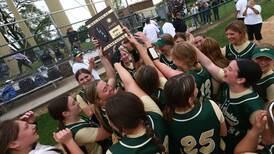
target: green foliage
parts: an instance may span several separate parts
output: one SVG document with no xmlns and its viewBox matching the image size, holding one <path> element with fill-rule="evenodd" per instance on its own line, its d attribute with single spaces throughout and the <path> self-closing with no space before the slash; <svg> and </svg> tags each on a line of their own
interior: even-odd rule
<svg viewBox="0 0 274 154">
<path fill-rule="evenodd" d="M 18 11 L 24 20 L 25 19 L 32 18 L 34 19 L 24 21 L 29 28 L 32 34 L 36 34 L 39 33 L 39 35 L 35 35 L 35 39 L 38 44 L 49 40 L 52 38 L 52 33 L 46 32 L 52 24 L 48 16 L 42 16 L 46 13 L 39 9 L 34 5 L 33 1 L 27 0 L 16 0 L 14 2 L 16 6 Z M 15 22 L 16 21 L 12 13 L 8 8 L 9 7 L 1 7 L 0 10 L 0 24 L 6 24 L 8 25 L 0 27 L 0 31 L 7 42 L 9 42 L 10 46 L 11 47 L 15 50 L 20 50 L 25 49 L 30 47 L 30 45 L 25 39 L 25 37 L 20 28 L 18 24 L 10 24 L 8 23 Z M 32 17 L 36 17 L 39 16 L 39 18 L 34 18 Z M 17 42 L 15 43 L 10 43 L 15 41 Z M 4 2 L 3 5 L 5 4 Z"/>
<path fill-rule="evenodd" d="M 77 31 L 78 31 L 78 33 L 79 39 L 81 43 L 85 42 L 85 40 L 89 37 L 88 34 L 88 28 L 87 27 L 83 25 L 84 26 L 80 26 Z"/>
<path fill-rule="evenodd" d="M 93 46 L 92 42 L 84 42 L 82 43 L 81 44 L 81 49 L 84 51 L 90 49 L 94 49 L 94 44 Z"/>
</svg>

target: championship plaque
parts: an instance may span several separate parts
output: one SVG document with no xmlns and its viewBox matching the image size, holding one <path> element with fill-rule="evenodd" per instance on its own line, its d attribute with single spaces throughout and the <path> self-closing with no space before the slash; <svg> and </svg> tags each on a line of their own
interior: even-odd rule
<svg viewBox="0 0 274 154">
<path fill-rule="evenodd" d="M 100 44 L 105 52 L 111 52 L 114 45 L 119 45 L 121 42 L 126 36 L 127 35 L 123 32 L 122 27 L 118 19 L 111 8 L 107 7 L 86 22 L 86 25 L 89 30 L 89 32 L 90 36 L 95 38 L 99 40 Z"/>
</svg>

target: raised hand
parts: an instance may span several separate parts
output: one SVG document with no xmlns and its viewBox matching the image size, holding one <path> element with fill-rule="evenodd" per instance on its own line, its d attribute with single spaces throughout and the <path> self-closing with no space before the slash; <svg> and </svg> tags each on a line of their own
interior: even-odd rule
<svg viewBox="0 0 274 154">
<path fill-rule="evenodd" d="M 267 112 L 265 111 L 258 111 L 260 112 L 256 113 L 255 121 L 253 125 L 252 130 L 253 130 L 257 133 L 260 134 L 264 131 L 267 121 Z"/>
<path fill-rule="evenodd" d="M 138 40 L 142 41 L 143 43 L 148 42 L 150 41 L 148 39 L 143 32 L 138 32 L 134 34 L 135 38 Z"/>
<path fill-rule="evenodd" d="M 91 40 L 93 44 L 94 44 L 96 48 L 100 47 L 100 42 L 96 39 L 93 37 L 92 36 Z"/>
<path fill-rule="evenodd" d="M 29 111 L 25 113 L 23 114 L 25 115 L 20 116 L 19 119 L 23 121 L 25 121 L 31 124 L 35 123 L 35 121 L 36 119 L 33 111 Z"/>
<path fill-rule="evenodd" d="M 124 26 L 123 25 L 123 30 L 126 34 L 130 35 L 131 34 L 128 28 Z"/>
<path fill-rule="evenodd" d="M 61 130 L 57 132 L 54 132 L 53 135 L 54 140 L 59 143 L 66 144 L 72 140 L 73 140 L 71 130 L 67 128 L 62 130 Z"/>
</svg>

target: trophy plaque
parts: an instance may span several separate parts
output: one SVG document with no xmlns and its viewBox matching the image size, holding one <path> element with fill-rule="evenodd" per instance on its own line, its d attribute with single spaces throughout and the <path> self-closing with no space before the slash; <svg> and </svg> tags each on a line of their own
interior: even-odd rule
<svg viewBox="0 0 274 154">
<path fill-rule="evenodd" d="M 86 25 L 89 30 L 89 35 L 92 37 L 96 38 L 100 43 L 100 44 L 103 48 L 104 52 L 108 52 L 106 53 L 112 52 L 112 48 L 116 45 L 118 45 L 123 41 L 126 36 L 126 33 L 122 30 L 122 26 L 114 12 L 110 7 L 107 7 L 86 22 Z"/>
</svg>

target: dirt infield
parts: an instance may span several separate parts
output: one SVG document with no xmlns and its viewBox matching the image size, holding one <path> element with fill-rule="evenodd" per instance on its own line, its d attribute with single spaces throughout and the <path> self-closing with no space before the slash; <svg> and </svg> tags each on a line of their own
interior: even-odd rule
<svg viewBox="0 0 274 154">
<path fill-rule="evenodd" d="M 274 45 L 274 16 L 271 17 L 267 19 L 267 20 L 263 22 L 261 33 L 262 31 L 262 34 L 263 38 L 262 43 L 269 43 L 273 45 Z"/>
</svg>

